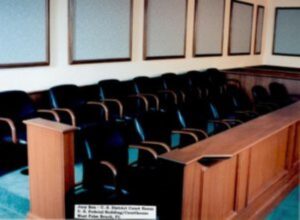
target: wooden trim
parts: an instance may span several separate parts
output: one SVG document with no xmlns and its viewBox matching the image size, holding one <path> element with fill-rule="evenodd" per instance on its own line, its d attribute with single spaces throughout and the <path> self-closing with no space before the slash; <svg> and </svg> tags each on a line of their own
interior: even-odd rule
<svg viewBox="0 0 300 220">
<path fill-rule="evenodd" d="M 293 9 L 300 10 L 300 7 L 276 7 L 275 12 L 274 22 L 273 35 L 273 42 L 272 51 L 272 55 L 284 56 L 299 57 L 300 55 L 300 53 L 298 54 L 280 53 L 276 53 L 275 50 L 275 45 L 276 35 L 277 25 L 278 11 L 281 10 L 289 10 Z"/>
<path fill-rule="evenodd" d="M 149 57 L 146 57 L 143 59 L 148 60 L 154 60 L 169 59 L 183 59 L 186 57 L 184 56 L 179 55 L 177 56 L 159 56 L 151 57 L 153 56 Z"/>
<path fill-rule="evenodd" d="M 197 23 L 197 19 L 199 15 L 199 13 L 197 9 L 198 8 L 199 0 L 195 0 L 194 15 L 194 26 L 193 43 L 193 57 L 205 57 L 222 56 L 223 54 L 224 41 L 225 29 L 225 16 L 226 2 L 227 1 L 223 0 L 224 5 L 223 6 L 223 16 L 222 33 L 221 52 L 222 53 L 214 53 L 202 54 L 198 54 L 196 53 L 197 37 L 197 33 L 196 29 L 198 25 Z"/>
<path fill-rule="evenodd" d="M 263 30 L 264 26 L 264 21 L 265 7 L 260 5 L 257 6 L 256 17 L 256 21 L 255 36 L 254 50 L 254 54 L 256 55 L 260 55 L 262 51 Z M 259 50 L 260 51 L 256 51 L 257 41 L 258 40 L 257 37 L 258 27 L 258 23 L 259 9 L 263 9 L 262 27 L 261 40 L 261 46 Z"/>
<path fill-rule="evenodd" d="M 255 69 L 248 69 L 248 68 L 242 71 L 234 70 L 227 70 L 223 72 L 227 74 L 242 75 L 247 76 L 264 77 L 280 79 L 287 79 L 296 80 L 300 80 L 300 74 L 296 73 L 287 72 L 281 71 L 275 71 Z"/>
<path fill-rule="evenodd" d="M 72 64 L 84 64 L 97 63 L 118 62 L 122 62 L 131 61 L 132 59 L 132 50 L 133 38 L 132 40 L 133 32 L 133 0 L 130 0 L 130 19 L 129 42 L 129 57 L 119 58 L 114 58 L 96 59 L 78 60 L 74 60 L 73 54 L 74 52 L 73 44 L 74 42 L 74 38 L 73 34 L 74 30 L 74 22 L 73 22 L 75 17 L 74 6 L 74 0 L 69 0 L 68 3 L 68 9 L 69 7 L 68 14 L 68 37 L 69 41 L 68 45 L 69 55 L 69 63 Z"/>
<path fill-rule="evenodd" d="M 37 62 L 19 63 L 14 63 L 0 64 L 0 69 L 5 68 L 16 68 L 27 67 L 31 67 L 46 66 L 50 64 L 50 2 L 49 0 L 45 0 L 45 18 L 46 36 L 45 40 L 46 44 L 46 59 L 45 61 Z"/>
<path fill-rule="evenodd" d="M 219 134 L 212 138 L 208 138 L 179 150 L 160 155 L 160 158 L 173 161 L 177 163 L 186 165 L 192 163 L 201 159 L 201 158 L 221 155 L 229 157 L 232 157 L 249 148 L 255 143 L 260 142 L 272 135 L 278 133 L 278 131 L 286 128 L 299 121 L 300 117 L 300 101 L 264 116 L 238 126 L 238 129 L 230 129 Z M 266 125 L 263 129 L 257 130 L 252 127 L 261 128 L 261 125 Z M 284 115 L 284 120 L 274 120 L 277 116 L 279 119 L 283 117 Z M 238 136 L 240 141 L 235 140 Z"/>
<path fill-rule="evenodd" d="M 228 50 L 228 55 L 231 56 L 247 55 L 251 55 L 252 40 L 253 22 L 254 4 L 240 1 L 236 0 L 232 0 L 234 1 L 231 1 L 230 17 L 229 28 L 229 33 Z M 231 36 L 232 30 L 232 22 L 233 18 L 232 14 L 233 10 L 233 4 L 235 3 L 247 5 L 252 7 L 251 25 L 251 33 L 249 47 L 249 52 L 237 53 L 232 53 L 231 50 L 231 40 L 232 34 Z"/>
<path fill-rule="evenodd" d="M 188 11 L 188 0 L 185 0 L 186 4 L 185 16 L 184 41 L 184 51 L 183 55 L 178 55 L 160 56 L 147 56 L 147 46 L 148 20 L 148 1 L 151 1 L 149 0 L 145 0 L 144 3 L 144 22 L 143 41 L 143 59 L 146 60 L 150 60 L 169 59 L 175 59 L 186 58 L 186 54 L 187 34 L 187 29 Z"/>
</svg>

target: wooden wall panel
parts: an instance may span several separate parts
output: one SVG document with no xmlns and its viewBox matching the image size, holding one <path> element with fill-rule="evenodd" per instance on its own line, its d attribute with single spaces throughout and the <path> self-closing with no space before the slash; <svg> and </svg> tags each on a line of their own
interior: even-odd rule
<svg viewBox="0 0 300 220">
<path fill-rule="evenodd" d="M 238 155 L 237 177 L 236 196 L 236 202 L 235 207 L 236 205 L 236 210 L 238 211 L 246 207 L 247 203 L 247 194 L 248 182 L 249 170 L 250 154 L 250 150 L 246 150 Z"/>
<path fill-rule="evenodd" d="M 296 128 L 295 142 L 294 155 L 294 160 L 293 158 L 294 165 L 298 165 L 300 161 L 299 162 L 300 158 L 300 123 L 297 123 Z"/>
<path fill-rule="evenodd" d="M 288 142 L 288 129 L 284 129 L 283 131 L 279 132 L 276 136 L 272 136 L 257 144 L 251 148 L 251 154 L 249 176 L 248 201 L 250 203 L 279 178 L 283 174 L 285 173 L 285 163 L 286 153 Z"/>
<path fill-rule="evenodd" d="M 227 77 L 231 79 L 237 79 L 241 82 L 242 86 L 246 91 L 250 98 L 253 99 L 251 89 L 256 85 L 260 85 L 268 89 L 270 83 L 275 82 L 281 83 L 285 85 L 288 90 L 290 94 L 300 94 L 300 80 L 289 79 L 277 78 L 272 78 L 265 76 L 256 76 L 244 74 L 243 73 L 239 74 L 233 74 L 227 73 Z"/>
<path fill-rule="evenodd" d="M 202 168 L 202 166 L 198 163 L 194 163 L 187 166 L 184 169 L 184 179 L 183 202 L 182 202 L 184 209 L 182 209 L 182 219 L 198 219 L 200 215 L 201 211 L 201 201 L 202 200 L 198 199 L 202 197 L 201 182 L 202 172 L 201 174 Z"/>
<path fill-rule="evenodd" d="M 235 198 L 236 176 L 237 158 L 233 156 L 233 158 L 218 162 L 218 163 L 203 169 L 203 174 L 202 190 L 203 188 L 202 196 L 201 217 L 198 219 L 226 219 L 232 217 L 235 213 Z"/>
</svg>

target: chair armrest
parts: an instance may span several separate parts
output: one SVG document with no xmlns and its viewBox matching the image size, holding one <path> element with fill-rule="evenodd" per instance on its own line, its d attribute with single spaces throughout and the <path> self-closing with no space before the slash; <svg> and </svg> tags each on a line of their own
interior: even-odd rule
<svg viewBox="0 0 300 220">
<path fill-rule="evenodd" d="M 13 121 L 11 119 L 7 118 L 0 117 L 0 123 L 4 123 L 8 126 L 9 126 L 11 134 L 12 140 L 12 142 L 16 144 L 18 141 L 17 137 L 16 128 Z"/>
<path fill-rule="evenodd" d="M 171 151 L 170 147 L 166 144 L 161 142 L 153 141 L 143 141 L 142 144 L 154 145 L 159 146 L 163 148 L 168 152 Z"/>
<path fill-rule="evenodd" d="M 269 108 L 268 109 L 271 111 L 275 109 L 273 108 L 279 108 L 279 106 L 274 103 L 264 102 L 266 103 L 257 103 L 253 104 L 256 106 Z"/>
<path fill-rule="evenodd" d="M 109 119 L 109 111 L 107 107 L 104 103 L 100 102 L 92 101 L 87 102 L 88 105 L 92 105 L 99 106 L 104 110 L 105 116 L 105 120 L 108 121 Z"/>
<path fill-rule="evenodd" d="M 243 110 L 245 111 L 235 111 L 235 113 L 241 114 L 254 115 L 258 116 L 259 114 L 255 111 L 247 110 Z"/>
<path fill-rule="evenodd" d="M 129 149 L 130 148 L 141 150 L 147 152 L 148 154 L 149 152 L 151 156 L 155 159 L 159 158 L 158 157 L 158 154 L 152 149 L 148 147 L 139 145 L 129 145 Z"/>
<path fill-rule="evenodd" d="M 156 106 L 157 111 L 159 108 L 160 102 L 159 104 L 159 99 L 156 95 L 147 93 L 141 93 L 143 94 L 139 94 L 145 97 L 151 97 L 154 99 Z"/>
<path fill-rule="evenodd" d="M 174 103 L 177 104 L 178 104 L 178 99 L 177 95 L 174 91 L 170 90 L 162 90 L 157 92 L 163 94 L 164 93 L 171 94 L 172 95 L 174 99 Z"/>
<path fill-rule="evenodd" d="M 111 99 L 104 99 L 100 101 L 103 101 L 104 103 L 107 102 L 112 102 L 117 104 L 119 109 L 119 115 L 121 119 L 123 117 L 124 107 L 123 109 L 123 104 L 117 99 L 113 99 L 109 98 Z"/>
<path fill-rule="evenodd" d="M 181 90 L 180 91 L 182 98 L 183 102 L 185 102 L 186 98 L 186 94 Z"/>
<path fill-rule="evenodd" d="M 55 109 L 51 109 L 57 112 L 64 112 L 68 114 L 71 120 L 71 122 L 72 126 L 76 126 L 76 117 L 74 113 L 71 109 L 65 108 L 53 108 Z"/>
<path fill-rule="evenodd" d="M 140 99 L 144 102 L 145 106 L 145 110 L 148 111 L 149 109 L 149 103 L 147 99 L 142 95 L 137 94 L 135 95 L 131 95 L 127 96 L 127 98 Z"/>
<path fill-rule="evenodd" d="M 238 119 L 222 119 L 222 121 L 227 122 L 236 122 L 241 124 L 244 123 L 244 122 Z"/>
<path fill-rule="evenodd" d="M 208 138 L 209 137 L 207 133 L 207 132 L 204 131 L 204 130 L 197 128 L 185 128 L 182 130 L 187 131 L 196 132 L 201 134 L 206 138 Z"/>
<path fill-rule="evenodd" d="M 214 120 L 209 120 L 208 122 L 216 124 L 220 124 L 224 125 L 228 128 L 230 129 L 231 127 L 232 126 L 228 123 L 224 121 Z"/>
<path fill-rule="evenodd" d="M 58 122 L 60 122 L 60 119 L 59 114 L 56 114 L 58 113 L 52 110 L 42 109 L 38 109 L 37 112 L 39 113 L 43 113 L 48 114 L 52 116 L 53 116 L 54 120 Z"/>
<path fill-rule="evenodd" d="M 237 79 L 227 79 L 226 81 L 230 83 L 232 83 L 237 84 L 239 88 L 243 87 L 241 86 L 241 82 Z"/>
<path fill-rule="evenodd" d="M 107 161 L 102 161 L 98 162 L 101 163 L 99 164 L 109 169 L 111 172 L 114 178 L 116 178 L 118 174 L 116 167 L 111 163 Z"/>
<path fill-rule="evenodd" d="M 193 133 L 191 132 L 180 130 L 173 130 L 172 133 L 175 134 L 179 134 L 189 136 L 193 138 L 195 142 L 199 141 L 198 137 Z"/>
</svg>

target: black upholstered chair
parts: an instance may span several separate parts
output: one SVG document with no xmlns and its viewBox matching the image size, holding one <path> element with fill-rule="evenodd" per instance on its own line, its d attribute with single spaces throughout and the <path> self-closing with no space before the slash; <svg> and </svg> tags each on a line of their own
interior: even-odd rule
<svg viewBox="0 0 300 220">
<path fill-rule="evenodd" d="M 25 120 L 34 118 L 41 117 L 52 120 L 59 121 L 59 117 L 57 113 L 51 110 L 39 110 L 37 109 L 27 93 L 23 91 L 8 91 L 0 93 L 0 123 L 1 131 L 0 138 L 1 142 L 11 143 L 18 144 L 26 144 L 27 142 L 26 131 L 26 127 L 23 122 Z"/>
<path fill-rule="evenodd" d="M 186 83 L 185 79 L 182 78 L 184 77 L 180 77 L 174 73 L 164 73 L 166 74 L 162 74 L 161 77 L 163 82 L 164 90 L 172 92 L 173 95 L 175 100 L 174 102 L 175 104 L 180 105 L 184 103 L 185 101 L 186 94 L 185 93 L 187 89 L 188 86 L 184 83 Z"/>
<path fill-rule="evenodd" d="M 166 109 L 170 107 L 170 103 L 174 103 L 177 104 L 177 96 L 175 92 L 164 88 L 163 81 L 161 77 L 150 78 L 145 76 L 141 76 L 133 79 L 135 91 L 136 93 L 144 96 L 148 99 L 149 105 L 149 110 L 157 111 Z"/>
<path fill-rule="evenodd" d="M 67 214 L 69 218 L 73 218 L 75 204 L 119 204 L 142 205 L 155 205 L 159 202 L 160 190 L 158 186 L 160 173 L 157 167 L 157 154 L 152 149 L 145 146 L 137 145 L 129 145 L 128 132 L 127 128 L 119 125 L 103 128 L 102 126 L 98 127 L 91 127 L 85 130 L 85 147 L 87 154 L 86 160 L 84 162 L 84 169 L 83 182 L 76 185 L 73 189 L 68 192 L 67 199 Z M 139 158 L 136 162 L 129 163 L 128 152 L 129 148 L 139 150 Z"/>
<path fill-rule="evenodd" d="M 54 111 L 48 110 L 37 109 L 35 105 L 27 93 L 23 91 L 6 91 L 0 93 L 0 133 L 1 155 L 1 169 L 4 165 L 8 169 L 15 168 L 27 165 L 27 136 L 26 127 L 23 121 L 34 118 L 40 117 L 51 120 L 59 121 L 59 117 Z"/>
<path fill-rule="evenodd" d="M 259 108 L 263 110 L 264 110 L 264 108 L 266 113 L 270 112 L 279 108 L 280 106 L 269 94 L 267 90 L 267 89 L 260 85 L 256 85 L 252 87 L 252 94 L 254 101 L 255 105 Z"/>
<path fill-rule="evenodd" d="M 173 111 L 163 112 L 156 111 L 150 112 L 134 119 L 134 124 L 135 130 L 132 134 L 136 133 L 134 143 L 138 144 L 142 144 L 152 148 L 158 153 L 163 153 L 167 152 L 171 150 L 175 147 L 183 147 L 189 145 L 198 141 L 206 137 L 206 133 L 199 129 L 189 130 L 188 128 L 184 128 L 180 121 L 177 110 Z M 177 138 L 174 139 L 176 136 L 180 138 L 175 141 L 173 141 Z"/>
<path fill-rule="evenodd" d="M 91 126 L 97 125 L 98 123 L 102 123 L 108 120 L 109 114 L 108 110 L 105 104 L 98 102 L 85 100 L 82 95 L 79 87 L 75 85 L 62 85 L 50 88 L 49 93 L 52 108 L 58 113 L 60 114 L 61 120 L 62 122 L 70 124 L 77 127 L 81 129 Z"/>
<path fill-rule="evenodd" d="M 114 79 L 109 80 L 103 80 L 98 83 L 99 95 L 99 100 L 103 102 L 109 106 L 110 116 L 113 120 L 118 119 L 128 119 L 133 118 L 138 115 L 144 112 L 148 111 L 149 105 L 147 98 L 143 96 L 135 93 L 134 86 L 132 81 L 121 81 Z"/>
<path fill-rule="evenodd" d="M 297 101 L 297 98 L 294 96 L 290 95 L 287 89 L 284 84 L 276 82 L 273 82 L 269 84 L 269 87 L 271 98 L 282 107 L 293 103 L 293 102 Z M 298 98 L 299 100 L 299 97 Z"/>
</svg>

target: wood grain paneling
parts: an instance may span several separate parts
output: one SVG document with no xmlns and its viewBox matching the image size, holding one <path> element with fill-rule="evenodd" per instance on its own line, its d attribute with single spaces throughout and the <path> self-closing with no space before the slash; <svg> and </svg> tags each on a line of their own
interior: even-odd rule
<svg viewBox="0 0 300 220">
<path fill-rule="evenodd" d="M 300 123 L 297 123 L 296 128 L 295 143 L 294 153 L 294 157 L 293 161 L 294 165 L 299 165 L 300 159 Z"/>
<path fill-rule="evenodd" d="M 300 94 L 300 74 L 283 72 L 284 71 L 272 71 L 264 70 L 250 69 L 245 68 L 235 71 L 236 70 L 225 71 L 226 74 L 228 78 L 232 79 L 236 79 L 240 81 L 242 86 L 246 91 L 248 95 L 251 99 L 253 99 L 251 89 L 252 91 L 253 86 L 258 85 L 260 85 L 264 87 L 268 90 L 269 84 L 273 82 L 276 82 L 284 84 L 290 94 Z"/>
<path fill-rule="evenodd" d="M 202 172 L 203 172 L 202 185 L 202 195 L 201 214 L 199 219 L 226 219 L 232 217 L 235 213 L 235 200 L 236 166 L 237 160 L 235 156 L 233 158 L 222 160 L 208 167 L 203 167 Z"/>
<path fill-rule="evenodd" d="M 182 219 L 198 219 L 200 215 L 201 211 L 201 201 L 202 200 L 198 199 L 202 197 L 202 188 L 201 184 L 202 176 L 201 170 L 202 172 L 202 167 L 199 163 L 194 163 L 187 166 L 184 169 L 184 177 L 183 196 L 182 207 L 184 207 L 182 210 Z"/>
<path fill-rule="evenodd" d="M 273 183 L 274 181 L 285 173 L 285 164 L 286 152 L 288 141 L 288 129 L 285 129 L 277 134 L 272 136 L 257 144 L 251 148 L 251 154 L 249 174 L 248 200 L 248 203 L 250 203 Z"/>
<path fill-rule="evenodd" d="M 182 219 L 250 219 L 263 216 L 283 198 L 295 185 L 299 176 L 299 170 L 298 166 L 292 166 L 299 161 L 300 135 L 300 102 L 297 103 L 258 118 L 199 142 L 185 148 L 170 152 L 160 156 L 160 160 L 175 164 L 184 168 L 182 196 L 183 197 L 182 208 Z M 177 193 L 181 191 L 177 189 Z"/>
<path fill-rule="evenodd" d="M 60 124 L 55 122 L 51 122 L 43 119 L 33 119 L 25 122 L 27 126 L 29 167 L 30 187 L 30 209 L 29 218 L 37 218 L 41 219 L 50 218 L 65 218 L 65 194 L 74 184 L 74 133 L 74 127 Z"/>
<path fill-rule="evenodd" d="M 241 210 L 246 207 L 247 203 L 247 198 L 248 182 L 250 159 L 250 150 L 245 150 L 238 155 L 237 167 L 237 171 L 236 200 L 236 205 L 235 203 L 236 209 L 237 211 Z"/>
</svg>

